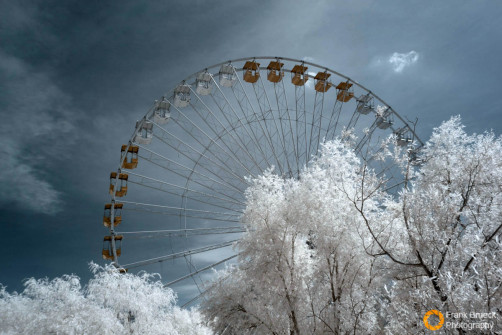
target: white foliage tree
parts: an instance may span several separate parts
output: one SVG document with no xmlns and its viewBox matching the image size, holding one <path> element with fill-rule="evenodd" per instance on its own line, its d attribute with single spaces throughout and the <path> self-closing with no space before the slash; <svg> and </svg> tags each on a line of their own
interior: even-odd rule
<svg viewBox="0 0 502 335">
<path fill-rule="evenodd" d="M 20 294 L 7 292 L 4 287 L 0 287 L 0 334 L 7 334 L 188 334 L 211 334 L 210 330 L 202 325 L 202 318 L 197 311 L 184 310 L 175 306 L 176 298 L 172 290 L 164 288 L 161 282 L 156 277 L 145 273 L 141 275 L 121 274 L 112 267 L 101 268 L 94 264 L 90 264 L 94 276 L 85 287 L 81 286 L 79 278 L 73 275 L 67 275 L 51 280 L 44 279 L 36 280 L 32 278 L 26 281 L 24 291 Z"/>
<path fill-rule="evenodd" d="M 490 319 L 484 321 L 493 322 L 500 332 L 500 318 L 502 314 L 502 247 L 501 243 L 502 225 L 502 140 L 491 133 L 466 135 L 459 117 L 455 117 L 435 129 L 432 136 L 419 156 L 420 164 L 418 169 L 405 160 L 400 160 L 408 186 L 401 191 L 397 200 L 388 197 L 378 211 L 371 213 L 363 209 L 364 201 L 354 201 L 355 206 L 365 219 L 372 238 L 371 253 L 385 262 L 392 279 L 392 289 L 386 308 L 388 315 L 387 328 L 395 333 L 401 333 L 412 328 L 422 328 L 421 319 L 427 310 L 437 309 L 443 312 L 495 312 L 499 321 Z M 460 318 L 454 321 L 468 322 L 479 321 Z"/>
<path fill-rule="evenodd" d="M 375 299 L 370 292 L 376 284 L 374 262 L 365 252 L 360 234 L 363 222 L 346 194 L 357 194 L 360 162 L 349 145 L 340 141 L 334 141 L 323 146 L 321 156 L 307 169 L 303 172 L 299 180 L 284 180 L 269 171 L 255 180 L 252 187 L 247 190 L 247 206 L 243 219 L 249 230 L 237 246 L 241 253 L 239 266 L 219 274 L 220 278 L 211 289 L 211 297 L 203 304 L 204 312 L 218 332 L 290 334 L 311 333 L 337 333 L 346 332 L 367 333 L 375 321 Z"/>
<path fill-rule="evenodd" d="M 239 265 L 220 272 L 219 279 L 214 283 L 202 308 L 211 325 L 216 331 L 232 334 L 261 333 L 267 334 L 384 333 L 400 334 L 425 331 L 422 319 L 426 310 L 437 309 L 443 312 L 495 312 L 499 322 L 502 311 L 502 217 L 502 140 L 491 133 L 467 136 L 457 116 L 434 130 L 432 137 L 413 161 L 405 150 L 392 144 L 392 138 L 379 156 L 380 159 L 393 159 L 404 177 L 403 188 L 396 194 L 385 193 L 386 176 L 378 176 L 355 155 L 349 142 L 336 140 L 325 145 L 319 157 L 303 172 L 298 180 L 285 180 L 269 172 L 256 180 L 247 192 L 247 206 L 243 219 L 249 230 L 237 247 L 240 252 Z M 443 332 L 458 332 L 444 328 Z"/>
</svg>

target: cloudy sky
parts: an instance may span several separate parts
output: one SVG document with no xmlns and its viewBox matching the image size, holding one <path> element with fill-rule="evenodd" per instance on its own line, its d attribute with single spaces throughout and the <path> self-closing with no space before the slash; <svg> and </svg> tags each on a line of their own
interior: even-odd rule
<svg viewBox="0 0 502 335">
<path fill-rule="evenodd" d="M 20 1 L 0 0 L 0 155 L 0 282 L 12 290 L 20 290 L 26 277 L 52 277 L 71 272 L 88 279 L 88 261 L 99 261 L 104 232 L 101 221 L 103 204 L 109 201 L 107 190 L 109 173 L 118 163 L 120 145 L 130 137 L 137 119 L 141 117 L 152 102 L 187 76 L 210 65 L 231 59 L 252 56 L 279 56 L 310 60 L 347 75 L 374 91 L 402 115 L 412 119 L 418 118 L 418 134 L 427 140 L 433 128 L 452 115 L 460 114 L 469 132 L 480 132 L 491 129 L 498 135 L 502 132 L 502 73 L 500 61 L 502 34 L 502 5 L 495 1 L 254 1 Z"/>
</svg>

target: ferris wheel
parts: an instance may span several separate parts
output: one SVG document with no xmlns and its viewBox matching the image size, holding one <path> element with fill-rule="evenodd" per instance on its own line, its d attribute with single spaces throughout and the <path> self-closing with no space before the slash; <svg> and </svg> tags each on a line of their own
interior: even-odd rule
<svg viewBox="0 0 502 335">
<path fill-rule="evenodd" d="M 397 146 L 409 146 L 411 153 L 423 145 L 411 125 L 378 96 L 350 78 L 328 68 L 305 61 L 280 57 L 253 57 L 233 60 L 210 66 L 184 79 L 179 85 L 155 102 L 138 122 L 130 139 L 124 138 L 118 168 L 110 174 L 109 191 L 112 199 L 105 207 L 103 223 L 110 233 L 103 240 L 102 256 L 124 272 L 138 270 L 161 273 L 166 285 L 176 290 L 183 306 L 195 302 L 204 291 L 203 281 L 211 277 L 211 270 L 235 259 L 238 254 L 231 247 L 245 230 L 239 220 L 246 206 L 244 192 L 254 178 L 271 168 L 285 178 L 297 178 L 302 170 L 319 150 L 321 142 L 342 136 L 349 131 L 357 137 L 353 149 L 378 172 L 392 174 L 391 162 L 373 159 L 381 149 L 381 142 L 395 133 Z M 389 176 L 388 188 L 400 185 L 399 177 Z"/>
</svg>

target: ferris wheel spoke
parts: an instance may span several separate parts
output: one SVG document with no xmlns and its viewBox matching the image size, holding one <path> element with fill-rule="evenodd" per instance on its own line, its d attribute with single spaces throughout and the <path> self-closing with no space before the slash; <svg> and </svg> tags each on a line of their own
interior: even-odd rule
<svg viewBox="0 0 502 335">
<path fill-rule="evenodd" d="M 211 166 L 203 165 L 199 164 L 200 159 L 205 158 L 209 161 L 212 161 L 212 159 L 197 151 L 193 151 L 199 154 L 199 157 L 195 158 L 188 154 L 182 151 L 178 151 L 179 154 L 185 157 L 194 163 L 194 168 L 191 168 L 185 171 L 188 175 L 182 175 L 186 178 L 190 177 L 191 174 L 196 175 L 199 173 L 198 168 L 209 173 L 211 175 L 220 180 L 223 185 L 227 184 L 228 186 L 229 192 L 236 191 L 234 192 L 242 193 L 242 189 L 246 188 L 248 183 L 245 179 L 237 175 L 232 171 L 228 170 L 227 168 L 216 163 L 209 165 Z M 171 147 L 173 147 L 169 142 L 162 138 L 159 138 L 160 141 L 166 144 Z M 218 167 L 218 170 L 214 171 L 212 170 Z"/>
<path fill-rule="evenodd" d="M 385 192 L 387 192 L 393 189 L 402 185 L 405 185 L 406 183 L 406 181 L 401 181 L 397 183 L 395 183 L 395 184 L 384 189 Z"/>
<path fill-rule="evenodd" d="M 206 290 L 202 291 L 199 290 L 200 293 L 196 296 L 183 304 L 181 307 L 181 308 L 185 308 L 193 303 L 198 300 L 206 294 L 209 289 L 208 287 Z"/>
<path fill-rule="evenodd" d="M 271 164 L 266 158 L 266 156 L 260 143 L 252 127 L 249 126 L 248 122 L 242 122 L 242 117 L 237 115 L 236 110 L 232 106 L 220 87 L 213 78 L 213 84 L 219 89 L 212 94 L 214 103 L 218 106 L 222 113 L 226 117 L 235 116 L 234 127 L 240 125 L 245 132 L 250 141 L 254 143 L 254 148 L 257 149 L 266 160 L 267 166 Z M 260 171 L 263 172 L 263 170 L 260 164 Z M 249 121 L 244 113 L 244 118 Z M 232 112 L 230 114 L 227 110 Z"/>
<path fill-rule="evenodd" d="M 386 186 L 387 182 L 388 182 L 395 178 L 394 177 L 390 172 L 390 167 L 385 165 L 386 164 L 382 164 L 380 169 L 374 169 L 378 172 L 375 174 L 377 177 L 381 177 L 384 178 L 383 182 Z"/>
<path fill-rule="evenodd" d="M 161 181 L 155 180 L 145 176 L 142 180 L 138 181 L 131 180 L 130 183 L 156 190 L 170 194 L 178 196 L 182 196 L 183 195 L 187 198 L 198 202 L 236 212 L 241 212 L 241 210 L 235 208 L 241 208 L 245 205 L 243 203 L 236 200 L 229 201 L 228 199 L 224 199 L 186 188 L 181 186 L 175 185 Z M 172 188 L 179 189 L 177 190 L 184 191 L 180 194 L 179 192 L 175 192 Z M 233 204 L 235 207 L 233 208 L 228 206 Z M 147 179 L 149 183 L 146 182 Z"/>
<path fill-rule="evenodd" d="M 279 120 L 281 127 L 281 131 L 285 140 L 288 134 L 291 136 L 291 140 L 290 144 L 292 148 L 292 152 L 294 159 L 294 163 L 296 163 L 296 171 L 291 170 L 289 171 L 293 174 L 291 177 L 300 169 L 299 164 L 299 159 L 297 151 L 297 145 L 294 134 L 293 126 L 291 121 L 290 112 L 288 107 L 287 96 L 284 84 L 283 78 L 279 83 L 274 83 L 274 90 L 279 113 Z M 283 125 L 285 122 L 289 127 L 289 133 L 284 134 Z"/>
<path fill-rule="evenodd" d="M 222 212 L 215 210 L 204 210 L 191 208 L 171 206 L 137 202 L 121 200 L 121 203 L 129 205 L 122 210 L 131 211 L 141 211 L 158 214 L 177 216 L 183 216 L 221 222 L 231 222 L 238 223 L 242 213 L 228 212 Z"/>
<path fill-rule="evenodd" d="M 341 102 L 336 99 L 335 98 L 335 102 L 333 106 L 332 113 L 331 113 L 326 131 L 325 137 L 328 138 L 334 138 L 336 130 L 335 129 L 336 127 L 334 123 L 335 123 L 336 115 L 340 113 L 338 112 L 341 107 Z"/>
<path fill-rule="evenodd" d="M 394 174 L 395 171 L 392 171 L 392 166 L 380 154 L 384 149 L 380 146 L 378 148 L 378 141 L 374 141 L 377 143 L 372 143 L 370 138 L 369 139 L 363 152 L 361 151 L 359 155 L 361 156 L 366 166 L 370 166 L 376 172 L 376 176 L 383 179 L 382 185 L 386 185 L 390 181 L 395 181 L 396 176 Z M 392 190 L 392 187 L 388 188 Z"/>
<path fill-rule="evenodd" d="M 222 227 L 200 228 L 189 228 L 185 229 L 165 230 L 138 231 L 121 231 L 120 234 L 127 235 L 161 235 L 172 236 L 181 234 L 184 236 L 194 236 L 205 235 L 220 234 L 241 233 L 246 232 L 246 229 L 241 226 L 231 226 L 229 227 Z"/>
<path fill-rule="evenodd" d="M 195 265 L 192 260 L 192 255 L 185 255 L 184 258 L 186 262 L 188 274 L 194 271 L 197 271 L 197 267 Z M 196 286 L 199 293 L 199 294 L 202 293 L 201 286 L 203 286 L 203 283 L 201 279 L 196 277 L 197 276 L 193 276 L 189 278 L 191 278 L 193 282 Z M 197 279 L 199 279 L 200 283 L 197 282 Z"/>
<path fill-rule="evenodd" d="M 339 123 L 340 115 L 341 117 L 343 107 L 345 103 L 341 101 L 336 109 L 334 109 L 333 115 L 336 117 L 335 122 L 333 129 L 333 138 L 336 134 L 336 131 Z"/>
<path fill-rule="evenodd" d="M 201 204 L 208 205 L 226 210 L 234 211 L 236 213 L 242 213 L 242 206 L 229 207 L 227 202 L 218 203 L 209 201 L 209 199 L 203 197 L 199 198 L 193 196 L 180 194 L 172 192 L 157 186 L 157 187 L 150 185 L 134 182 L 132 181 L 131 183 L 147 188 L 162 192 L 179 197 L 182 196 L 188 199 L 192 200 Z"/>
<path fill-rule="evenodd" d="M 257 82 L 252 84 L 261 114 L 260 121 L 263 120 L 260 124 L 262 123 L 265 128 L 266 132 L 266 138 L 270 140 L 270 146 L 271 144 L 273 154 L 278 164 L 279 169 L 282 175 L 286 172 L 284 167 L 282 166 L 282 162 L 280 159 L 280 151 L 278 154 L 275 149 L 281 149 L 276 147 L 275 143 L 279 142 L 278 144 L 282 147 L 284 155 L 286 156 L 285 149 L 277 125 L 275 116 L 273 118 L 273 112 L 271 108 L 270 102 L 263 83 L 262 77 L 263 76 L 259 75 Z M 275 132 L 268 127 L 272 128 L 271 123 L 275 126 Z M 289 161 L 285 160 L 288 165 L 288 172 L 291 168 L 289 166 Z M 267 119 L 271 119 L 272 122 L 266 122 Z"/>
<path fill-rule="evenodd" d="M 256 156 L 258 155 L 253 155 L 249 152 L 247 148 L 243 150 L 241 147 L 241 150 L 247 152 L 249 155 L 250 160 L 246 161 L 243 157 L 243 162 L 247 163 L 251 163 L 249 164 L 250 168 L 253 165 L 257 167 L 258 171 L 258 173 L 262 173 L 263 171 L 262 167 L 260 164 L 260 162 L 256 161 Z M 227 130 L 221 130 L 220 132 L 215 134 L 215 138 L 219 140 L 224 143 L 227 142 L 226 136 L 230 134 Z M 237 131 L 235 130 L 238 129 L 238 126 L 234 128 L 233 127 L 233 131 Z M 240 150 L 236 150 L 237 153 Z M 240 147 L 239 143 L 238 146 Z M 249 142 L 248 145 L 249 147 Z"/>
<path fill-rule="evenodd" d="M 236 113 L 228 102 L 228 99 L 217 85 L 218 90 L 216 94 L 212 94 L 213 102 L 218 108 L 218 109 L 230 128 L 229 130 L 224 126 L 222 121 L 218 120 L 218 121 L 239 147 L 248 157 L 254 166 L 256 166 L 260 173 L 263 173 L 262 167 L 256 160 L 257 155 L 256 150 L 257 146 L 253 144 L 253 139 L 249 134 L 247 128 L 243 124 L 241 119 L 237 117 Z M 247 141 L 241 136 L 245 136 L 245 134 L 234 130 L 242 126 L 245 132 L 248 133 Z M 237 118 L 232 121 L 231 119 L 232 115 Z M 202 100 L 200 101 L 206 106 Z M 219 97 L 219 102 L 217 97 Z"/>
<path fill-rule="evenodd" d="M 156 137 L 165 144 L 171 147 L 179 153 L 187 158 L 191 160 L 197 165 L 201 159 L 206 159 L 212 164 L 207 164 L 210 166 L 214 165 L 214 167 L 226 172 L 228 175 L 232 175 L 235 179 L 240 181 L 243 185 L 249 185 L 249 182 L 245 180 L 242 176 L 233 171 L 215 155 L 213 153 L 210 149 L 206 148 L 202 151 L 198 150 L 191 145 L 182 140 L 175 135 L 161 127 L 159 127 L 163 132 L 165 137 L 153 136 Z M 208 166 L 205 166 L 204 169 L 211 172 L 214 176 L 220 176 L 221 172 L 217 171 L 213 172 Z M 179 146 L 174 146 L 170 143 L 169 139 L 175 139 Z M 188 153 L 194 153 L 197 158 L 191 157 Z M 188 149 L 187 151 L 181 150 L 181 147 Z M 206 152 L 212 155 L 207 157 Z"/>
<path fill-rule="evenodd" d="M 165 284 L 164 283 L 164 287 L 168 287 L 191 277 L 200 273 L 211 269 L 218 265 L 230 260 L 234 258 L 239 256 L 241 254 L 237 254 L 233 255 L 222 260 L 209 265 L 189 274 L 174 280 Z"/>
<path fill-rule="evenodd" d="M 363 146 L 370 140 L 374 131 L 376 127 L 376 119 L 372 124 L 368 130 L 357 144 L 354 149 L 357 154 L 359 154 L 362 150 Z"/>
<path fill-rule="evenodd" d="M 236 175 L 235 171 L 238 171 L 238 166 L 235 166 L 230 163 L 231 158 L 227 157 L 223 157 L 218 160 L 229 169 L 230 169 L 230 173 L 226 175 L 221 172 L 221 178 L 228 178 L 228 181 L 232 181 L 234 176 Z M 187 179 L 187 186 L 189 181 L 194 181 L 195 172 L 204 162 L 202 158 L 204 157 L 206 152 L 211 152 L 211 147 L 209 146 L 204 149 L 204 152 L 197 158 L 196 162 Z M 250 183 L 241 177 L 240 177 L 238 178 L 242 183 L 238 186 L 235 187 L 240 187 L 243 189 Z M 216 140 L 220 140 L 221 135 L 216 138 Z M 253 177 L 253 174 L 247 176 Z M 234 180 L 237 181 L 239 180 Z"/>
<path fill-rule="evenodd" d="M 281 164 L 276 154 L 274 145 L 273 145 L 268 129 L 265 132 L 264 126 L 261 121 L 261 117 L 256 112 L 253 107 L 240 78 L 234 70 L 235 75 L 236 73 L 238 85 L 231 86 L 234 93 L 234 95 L 237 100 L 242 112 L 246 119 L 250 125 L 253 121 L 259 121 L 256 123 L 259 127 L 258 131 L 262 130 L 261 131 L 262 136 L 260 138 L 264 138 L 268 146 L 282 175 L 283 173 L 283 169 Z"/>
<path fill-rule="evenodd" d="M 308 158 L 307 153 L 307 126 L 305 104 L 305 85 L 300 86 L 295 86 L 295 92 L 296 114 L 296 132 L 298 137 L 297 144 L 297 150 L 299 161 L 302 166 L 307 163 Z M 305 156 L 305 160 L 303 162 L 301 158 L 303 156 Z M 298 176 L 300 173 L 300 168 L 298 171 Z"/>
<path fill-rule="evenodd" d="M 233 219 L 235 220 L 228 219 L 224 219 L 216 217 L 210 216 L 210 213 L 206 214 L 209 216 L 193 215 L 185 212 L 181 210 L 177 213 L 172 213 L 165 211 L 143 208 L 135 208 L 131 209 L 127 208 L 124 208 L 124 211 L 139 212 L 149 213 L 150 214 L 163 215 L 175 217 L 180 217 L 192 219 L 199 219 L 207 221 L 225 222 L 232 223 L 240 223 L 239 219 Z"/>
<path fill-rule="evenodd" d="M 213 250 L 224 248 L 230 246 L 234 243 L 238 241 L 238 239 L 225 242 L 204 247 L 180 252 L 162 256 L 148 259 L 127 264 L 121 266 L 126 269 L 138 268 L 138 267 L 165 261 L 172 260 L 177 258 L 189 256 L 200 253 Z"/>
<path fill-rule="evenodd" d="M 252 155 L 244 143 L 241 144 L 241 139 L 237 140 L 232 131 L 229 130 L 219 119 L 212 111 L 207 104 L 204 103 L 196 92 L 191 89 L 191 90 L 197 99 L 197 103 L 201 103 L 208 114 L 203 116 L 196 107 L 196 103 L 192 105 L 193 109 L 197 112 L 202 120 L 206 123 L 213 133 L 218 138 L 222 138 L 228 135 L 232 139 L 232 143 L 237 144 L 238 148 L 237 150 L 233 149 L 229 145 L 228 141 L 221 141 L 222 144 L 235 155 L 237 154 L 235 153 L 241 151 L 246 154 L 249 163 L 254 164 L 262 173 L 261 167 L 257 163 Z M 207 120 L 214 120 L 218 121 L 212 124 Z M 216 130 L 217 127 L 221 127 L 220 131 Z M 246 159 L 243 156 L 242 159 Z"/>
<path fill-rule="evenodd" d="M 358 107 L 356 106 L 347 126 L 347 130 L 349 130 L 355 127 L 358 121 L 361 114 L 358 111 Z"/>
<path fill-rule="evenodd" d="M 146 148 L 139 146 L 141 148 L 146 151 L 150 153 L 150 157 L 139 155 L 139 157 L 150 163 L 166 170 L 183 178 L 187 178 L 187 176 L 179 171 L 190 171 L 191 168 L 177 162 L 171 160 L 166 157 Z M 207 188 L 211 190 L 215 190 L 217 185 L 229 190 L 229 192 L 237 192 L 241 193 L 243 189 L 240 189 L 227 182 L 228 181 L 222 178 L 221 181 L 215 179 L 199 171 L 194 170 L 193 173 L 200 177 L 201 177 L 204 182 L 200 181 L 196 181 L 194 182 L 203 187 Z M 208 172 L 216 176 L 221 176 L 209 170 Z M 228 196 L 228 194 L 217 191 L 220 194 L 224 196 Z M 172 164 L 180 168 L 178 169 L 173 168 Z M 162 164 L 158 161 L 164 161 L 168 163 Z M 203 182 L 211 183 L 209 185 Z M 157 158 L 153 158 L 152 156 L 156 156 Z"/>
<path fill-rule="evenodd" d="M 135 173 L 130 171 L 128 176 L 135 176 L 141 180 L 136 184 L 145 184 L 149 183 L 155 185 L 161 185 L 165 186 L 169 189 L 177 189 L 192 193 L 197 194 L 203 197 L 212 198 L 241 205 L 245 203 L 236 199 L 228 199 L 220 198 L 210 194 L 192 189 L 185 187 L 187 186 L 182 186 L 174 184 L 147 176 Z M 133 182 L 135 181 L 130 181 Z"/>
<path fill-rule="evenodd" d="M 286 94 L 285 90 L 283 90 L 283 83 L 281 79 L 281 83 L 273 83 L 274 89 L 275 100 L 277 104 L 277 118 L 274 117 L 274 121 L 276 128 L 280 129 L 280 133 L 281 143 L 283 150 L 283 154 L 285 158 L 288 168 L 288 174 L 291 179 L 295 175 L 296 151 L 291 126 L 291 122 L 289 129 L 287 126 L 287 122 L 286 122 L 289 118 L 289 110 L 287 105 Z M 277 123 L 280 125 L 277 127 Z M 289 141 L 291 136 L 291 142 Z"/>
<path fill-rule="evenodd" d="M 311 128 L 310 137 L 308 157 L 317 153 L 320 138 L 321 126 L 324 104 L 325 92 L 316 91 L 312 116 L 312 124 Z"/>
<path fill-rule="evenodd" d="M 242 233 L 247 231 L 241 226 L 236 226 L 234 227 L 223 227 L 207 228 L 189 229 L 167 230 L 143 231 L 132 231 L 120 232 L 120 234 L 128 236 L 128 239 L 135 238 L 154 238 L 177 237 L 185 237 L 207 235 L 231 234 Z"/>
<path fill-rule="evenodd" d="M 232 160 L 234 164 L 245 170 L 249 175 L 254 176 L 244 164 L 235 155 L 235 153 L 230 154 L 218 143 L 217 139 L 211 137 L 186 115 L 179 110 L 179 109 L 175 107 L 176 110 L 182 118 L 177 119 L 173 117 L 173 121 L 181 127 L 191 137 L 209 152 L 216 158 L 220 160 L 224 164 L 229 164 L 230 160 L 225 161 L 224 159 L 217 155 L 213 152 L 207 150 L 211 145 L 215 145 L 221 152 L 222 155 L 227 158 Z M 200 134 L 202 138 L 198 138 L 197 134 Z M 205 140 L 209 140 L 209 144 L 205 143 Z"/>
<path fill-rule="evenodd" d="M 201 298 L 203 298 L 206 293 L 212 288 L 210 287 L 207 288 L 203 291 L 202 292 L 198 286 L 198 288 L 199 294 L 195 296 L 195 297 L 184 303 L 181 307 L 182 308 L 184 308 L 190 305 Z M 221 278 L 219 278 L 219 282 L 224 281 L 229 278 L 230 274 L 228 272 L 226 275 Z M 225 329 L 223 333 L 220 335 L 223 335 L 226 329 Z M 192 278 L 195 278 L 195 276 L 192 276 Z"/>
<path fill-rule="evenodd" d="M 272 161 L 275 159 L 274 158 L 271 152 L 269 155 L 265 155 L 261 157 L 258 163 L 259 164 L 263 166 L 265 163 L 266 165 L 264 166 L 272 166 L 267 163 L 268 161 Z M 259 120 L 254 120 L 248 123 L 251 123 L 249 124 L 260 122 L 262 121 L 267 122 L 272 122 L 273 118 L 275 117 L 274 115 L 270 115 L 267 119 L 258 121 Z M 264 138 L 267 135 L 265 134 L 260 134 L 260 139 Z M 288 154 L 290 155 L 291 153 L 289 152 Z M 284 156 L 285 154 L 283 153 L 282 155 Z"/>
<path fill-rule="evenodd" d="M 192 177 L 193 183 L 204 188 L 207 192 L 213 192 L 223 197 L 227 197 L 229 201 L 235 200 L 242 191 L 234 190 L 229 188 L 233 185 L 227 184 L 223 184 L 219 182 L 215 181 L 211 178 L 194 170 L 193 172 L 197 175 Z M 186 178 L 187 176 L 180 173 L 174 171 L 155 161 L 139 156 L 140 157 L 154 165 L 173 173 L 174 174 Z"/>
<path fill-rule="evenodd" d="M 282 154 L 286 163 L 287 167 L 287 171 L 283 171 L 283 173 L 292 171 L 291 165 L 289 161 L 288 153 L 286 149 L 284 133 L 282 130 L 282 123 L 280 128 L 277 124 L 277 118 L 273 116 L 273 112 L 269 97 L 265 89 L 260 68 L 260 75 L 257 82 L 253 84 L 253 86 L 257 100 L 259 100 L 259 106 L 262 113 L 263 119 L 265 120 L 270 113 L 272 121 L 275 128 L 275 134 L 273 130 L 270 134 L 267 124 L 269 124 L 264 121 L 267 131 L 270 136 L 271 134 L 272 142 L 274 138 L 278 139 L 279 144 L 282 149 Z M 277 110 L 278 115 L 280 115 L 280 109 Z M 280 159 L 281 154 L 279 151 L 278 156 Z M 276 99 L 277 102 L 277 96 Z M 279 121 L 280 124 L 280 118 Z"/>
</svg>

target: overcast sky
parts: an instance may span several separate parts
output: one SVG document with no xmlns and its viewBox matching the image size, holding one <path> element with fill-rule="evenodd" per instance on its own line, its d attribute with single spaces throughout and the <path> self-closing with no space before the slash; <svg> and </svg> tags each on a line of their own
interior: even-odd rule
<svg viewBox="0 0 502 335">
<path fill-rule="evenodd" d="M 402 115 L 412 119 L 418 118 L 418 132 L 422 139 L 427 140 L 433 128 L 451 116 L 460 114 L 468 132 L 480 132 L 491 129 L 498 135 L 502 132 L 502 72 L 500 62 L 502 34 L 502 4 L 496 1 L 149 1 L 21 1 L 0 0 L 0 168 L 0 282 L 12 290 L 22 289 L 22 279 L 30 277 L 53 277 L 72 272 L 88 279 L 88 261 L 101 261 L 100 251 L 104 232 L 101 221 L 103 204 L 109 201 L 107 190 L 109 173 L 118 163 L 120 145 L 130 137 L 137 119 L 141 117 L 152 102 L 187 76 L 210 65 L 230 59 L 251 56 L 280 56 L 309 60 L 343 73 L 371 89 Z"/>
</svg>

